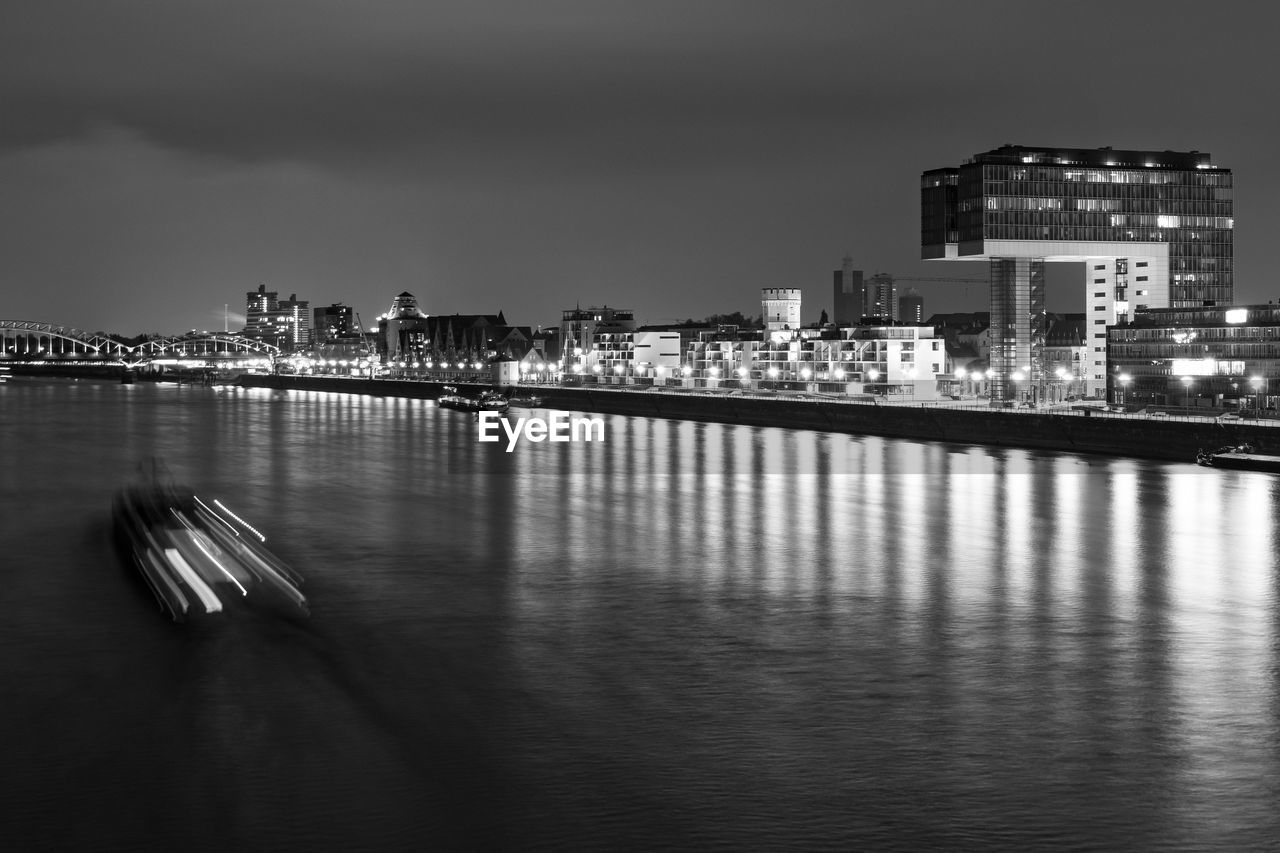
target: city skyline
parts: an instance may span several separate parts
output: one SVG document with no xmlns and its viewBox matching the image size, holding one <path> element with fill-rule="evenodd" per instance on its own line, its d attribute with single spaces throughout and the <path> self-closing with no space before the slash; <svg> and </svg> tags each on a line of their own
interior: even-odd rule
<svg viewBox="0 0 1280 853">
<path fill-rule="evenodd" d="M 1262 234 L 1280 224 L 1265 199 L 1280 182 L 1280 167 L 1266 145 L 1280 119 L 1252 106 L 1247 81 L 1267 79 L 1274 63 L 1251 11 L 1207 18 L 1188 4 L 1075 5 L 1071 21 L 1004 3 L 984 3 L 958 18 L 940 3 L 901 8 L 735 3 L 686 6 L 562 3 L 473 7 L 332 4 L 158 7 L 127 3 L 77 5 L 9 4 L 0 40 L 12 69 L 0 83 L 7 121 L 0 133 L 2 316 L 127 333 L 222 327 L 223 306 L 260 283 L 319 305 L 343 301 L 369 320 L 406 289 L 431 313 L 503 311 L 514 323 L 547 325 L 572 304 L 625 305 L 649 323 L 735 311 L 753 314 L 761 287 L 802 288 L 805 323 L 832 309 L 829 277 L 847 252 L 865 273 L 890 272 L 923 293 L 927 313 L 986 309 L 987 288 L 914 284 L 911 277 L 985 277 L 986 265 L 919 261 L 919 175 L 1005 143 L 1203 151 L 1237 176 L 1236 303 L 1264 303 L 1272 297 Z M 1198 61 L 1173 63 L 1168 45 L 1183 42 L 1193 20 Z M 1049 310 L 1079 310 L 1054 283 L 1069 274 L 1049 268 Z"/>
</svg>

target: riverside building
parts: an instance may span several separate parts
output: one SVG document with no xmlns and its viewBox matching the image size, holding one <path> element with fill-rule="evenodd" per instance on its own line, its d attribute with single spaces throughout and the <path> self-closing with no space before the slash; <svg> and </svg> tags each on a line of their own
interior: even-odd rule
<svg viewBox="0 0 1280 853">
<path fill-rule="evenodd" d="M 1280 305 L 1262 305 L 1151 309 L 1139 311 L 1111 329 L 1108 335 L 1108 398 L 1114 403 L 1129 406 L 1143 404 L 1208 408 L 1238 408 L 1244 411 L 1265 411 L 1273 408 L 1280 385 Z"/>
<path fill-rule="evenodd" d="M 303 349 L 311 343 L 311 313 L 308 301 L 297 299 L 296 294 L 291 294 L 287 300 L 279 300 L 277 291 L 268 291 L 265 284 L 260 284 L 257 290 L 246 292 L 246 324 L 241 334 L 245 337 L 271 344 L 286 352 Z"/>
<path fill-rule="evenodd" d="M 990 284 L 992 394 L 995 399 L 1012 399 L 1016 392 L 1011 376 L 1016 372 L 1044 379 L 1044 269 L 1046 262 L 1069 261 L 1084 265 L 1089 351 L 1082 378 L 1089 394 L 1102 394 L 1107 386 L 1107 328 L 1142 310 L 1161 308 L 1205 308 L 1231 304 L 1233 289 L 1233 187 L 1231 170 L 1212 165 L 1208 153 L 1006 146 L 974 156 L 960 166 L 925 171 L 921 178 L 921 257 L 927 260 L 973 260 L 989 262 Z"/>
</svg>

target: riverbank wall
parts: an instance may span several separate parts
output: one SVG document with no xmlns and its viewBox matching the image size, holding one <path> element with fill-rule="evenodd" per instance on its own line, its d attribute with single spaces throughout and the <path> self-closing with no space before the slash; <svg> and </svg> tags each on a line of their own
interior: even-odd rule
<svg viewBox="0 0 1280 853">
<path fill-rule="evenodd" d="M 1222 421 L 1205 418 L 1176 418 L 1160 419 L 1093 412 L 1045 412 L 826 400 L 540 386 L 519 391 L 538 395 L 544 407 L 580 412 L 813 430 L 944 442 L 1192 462 L 1198 450 L 1245 443 L 1251 443 L 1259 452 L 1280 454 L 1280 427 L 1247 421 Z M 240 380 L 244 386 L 434 399 L 444 392 L 444 383 L 317 377 L 248 375 Z"/>
</svg>

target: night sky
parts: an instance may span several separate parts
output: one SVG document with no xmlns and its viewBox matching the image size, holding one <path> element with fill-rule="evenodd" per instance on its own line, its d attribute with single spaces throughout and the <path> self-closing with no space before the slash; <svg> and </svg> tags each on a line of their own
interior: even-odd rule
<svg viewBox="0 0 1280 853">
<path fill-rule="evenodd" d="M 829 307 L 831 272 L 849 252 L 860 269 L 909 276 L 985 276 L 985 266 L 920 262 L 918 175 L 1003 144 L 1206 151 L 1236 175 L 1236 301 L 1280 299 L 1268 257 L 1280 225 L 1276 29 L 1265 3 L 1148 3 L 630 2 L 185 2 L 8 0 L 0 9 L 0 317 L 125 333 L 221 329 L 225 303 L 238 330 L 246 292 L 259 285 L 321 305 L 342 300 L 370 320 L 407 289 L 428 313 L 505 313 L 510 323 L 546 325 L 575 303 L 633 307 L 642 321 L 660 322 L 738 310 L 758 314 L 760 287 L 803 287 L 805 320 Z M 985 285 L 921 286 L 927 311 L 986 310 Z M 1082 300 L 1058 286 L 1049 308 L 1074 309 Z"/>
</svg>

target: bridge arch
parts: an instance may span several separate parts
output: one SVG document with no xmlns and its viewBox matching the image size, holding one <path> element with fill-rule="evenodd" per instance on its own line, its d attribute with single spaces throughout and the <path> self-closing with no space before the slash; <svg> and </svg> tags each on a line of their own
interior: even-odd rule
<svg viewBox="0 0 1280 853">
<path fill-rule="evenodd" d="M 105 361 L 117 361 L 131 349 L 128 345 L 107 337 L 66 326 L 32 321 L 14 320 L 0 320 L 0 359 L 19 360 L 46 360 L 52 358 L 87 359 Z"/>
<path fill-rule="evenodd" d="M 100 334 L 87 332 L 67 326 L 25 320 L 0 320 L 0 361 L 40 362 L 83 361 L 134 366 L 158 360 L 175 360 L 179 362 L 193 360 L 265 360 L 271 363 L 282 354 L 279 347 L 266 342 L 234 334 L 197 332 L 147 340 L 131 345 Z"/>
</svg>

